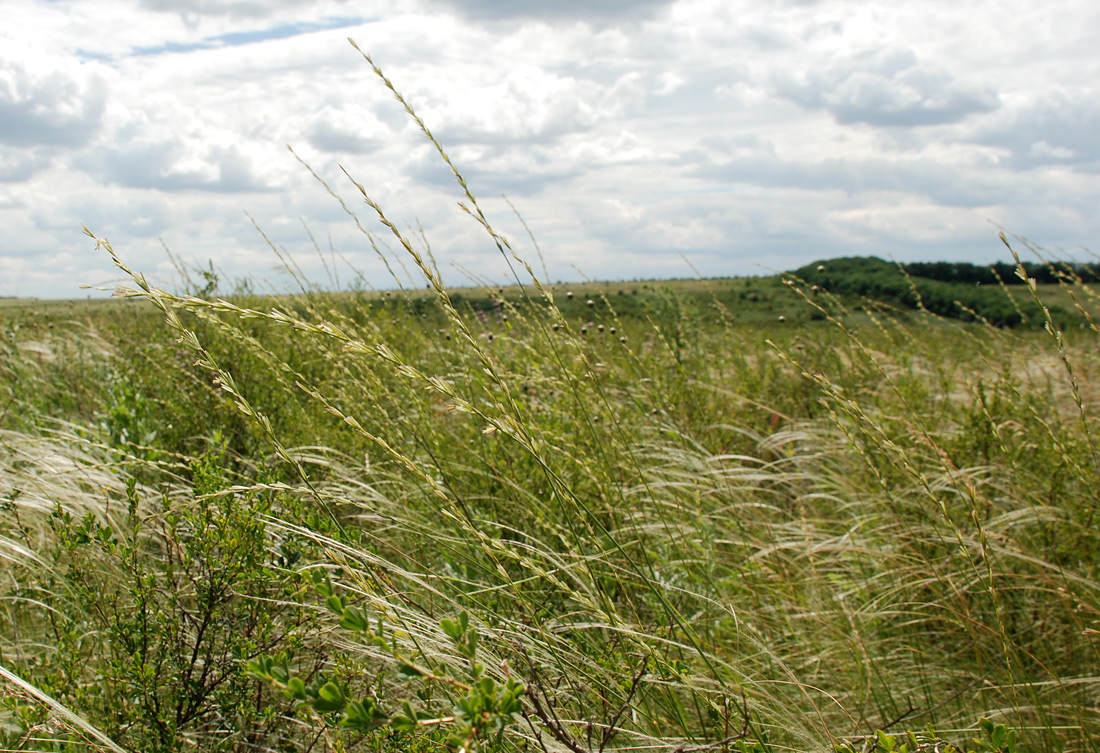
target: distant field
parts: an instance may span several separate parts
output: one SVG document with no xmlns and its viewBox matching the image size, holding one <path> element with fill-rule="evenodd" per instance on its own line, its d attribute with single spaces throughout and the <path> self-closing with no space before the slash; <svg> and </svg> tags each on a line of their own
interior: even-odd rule
<svg viewBox="0 0 1100 753">
<path fill-rule="evenodd" d="M 603 282 L 557 283 L 546 287 L 554 295 L 556 304 L 569 314 L 584 315 L 584 302 L 593 297 L 606 297 L 613 308 L 626 315 L 639 315 L 663 295 L 673 295 L 705 308 L 717 301 L 744 321 L 763 322 L 781 316 L 810 316 L 811 309 L 789 293 L 783 279 L 797 279 L 792 274 L 754 277 Z M 109 299 L 42 300 L 38 299 L 0 298 L 0 311 L 11 312 L 53 320 L 68 315 L 94 315 L 102 306 L 145 308 L 140 301 Z M 329 299 L 335 306 L 357 302 L 432 301 L 435 295 L 431 290 L 417 289 L 403 291 L 399 289 L 330 294 Z M 518 301 L 522 296 L 518 285 L 449 288 L 452 295 L 460 303 L 483 309 L 492 307 L 495 297 Z M 1076 289 L 1078 301 L 1086 305 L 1091 301 L 1089 290 L 1051 283 L 1037 285 L 1038 294 L 1047 306 L 1069 312 L 1076 310 L 1073 295 Z M 1018 302 L 1027 303 L 1031 296 L 1024 286 L 1013 284 L 1006 291 Z M 244 306 L 263 304 L 267 298 L 229 295 L 228 299 Z M 862 296 L 843 295 L 839 298 L 854 307 L 859 307 Z M 964 294 L 973 286 L 960 284 L 956 288 Z M 985 286 L 1000 295 L 1004 292 L 999 286 Z M 908 308 L 894 304 L 899 311 Z"/>
<path fill-rule="evenodd" d="M 8 682 L 0 706 L 4 749 L 343 750 L 706 751 L 947 750 L 1098 750 L 1100 674 L 1100 497 L 1100 335 L 1069 295 L 1095 312 L 1096 292 L 1085 282 L 1037 287 L 1063 337 L 1043 331 L 1041 310 L 994 301 L 957 288 L 924 287 L 946 314 L 912 309 L 886 267 L 857 265 L 830 284 L 783 282 L 782 277 L 460 288 L 219 299 L 143 291 L 141 300 L 0 301 L 0 666 L 27 683 Z M 899 304 L 839 290 L 840 284 L 897 294 Z M 986 315 L 1009 316 L 1024 313 L 1017 327 L 992 327 Z M 989 308 L 952 309 L 953 296 Z"/>
</svg>

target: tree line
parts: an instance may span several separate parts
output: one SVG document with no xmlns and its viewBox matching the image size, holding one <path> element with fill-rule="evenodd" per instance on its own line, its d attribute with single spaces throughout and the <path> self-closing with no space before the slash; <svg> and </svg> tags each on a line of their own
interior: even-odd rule
<svg viewBox="0 0 1100 753">
<path fill-rule="evenodd" d="M 1041 324 L 1046 316 L 1027 295 L 1007 295 L 1001 284 L 1008 286 L 1022 285 L 1024 281 L 1017 273 L 1017 266 L 1010 264 L 997 264 L 985 267 L 963 262 L 931 262 L 900 265 L 875 257 L 847 257 L 811 263 L 791 273 L 808 285 L 842 296 L 857 296 L 911 309 L 922 307 L 937 315 L 964 320 L 984 320 L 993 325 L 1010 327 L 1028 323 Z M 1086 282 L 1100 279 L 1100 269 L 1095 265 L 1052 263 L 1037 264 L 1024 262 L 1021 266 L 1028 276 L 1040 284 L 1056 283 L 1061 280 Z M 1048 307 L 1057 323 L 1064 327 L 1073 317 L 1060 307 Z"/>
</svg>

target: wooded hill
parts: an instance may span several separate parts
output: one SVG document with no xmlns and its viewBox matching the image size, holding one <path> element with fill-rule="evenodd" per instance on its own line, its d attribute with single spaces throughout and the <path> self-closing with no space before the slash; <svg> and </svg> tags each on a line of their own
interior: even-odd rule
<svg viewBox="0 0 1100 753">
<path fill-rule="evenodd" d="M 807 284 L 840 296 L 856 296 L 909 308 L 923 308 L 936 315 L 967 320 L 984 320 L 996 327 L 1045 322 L 1045 316 L 1018 274 L 1016 265 L 1002 263 L 984 267 L 967 263 L 936 262 L 899 265 L 876 257 L 846 257 L 811 263 L 790 273 Z M 1040 284 L 1090 282 L 1100 278 L 1096 265 L 1052 263 L 1037 264 L 1024 262 L 1022 267 L 1028 277 Z M 1048 305 L 1052 318 L 1061 326 L 1076 324 L 1076 317 L 1064 308 Z"/>
</svg>

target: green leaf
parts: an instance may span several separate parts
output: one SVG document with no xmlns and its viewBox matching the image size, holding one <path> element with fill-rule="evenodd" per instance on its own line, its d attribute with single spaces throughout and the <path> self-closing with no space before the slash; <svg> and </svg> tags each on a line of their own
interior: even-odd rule
<svg viewBox="0 0 1100 753">
<path fill-rule="evenodd" d="M 461 698 L 453 707 L 454 714 L 457 719 L 463 719 L 468 718 L 474 715 L 474 706 L 471 702 L 471 698 Z"/>
<path fill-rule="evenodd" d="M 367 632 L 370 627 L 369 620 L 361 609 L 354 607 L 348 607 L 344 611 L 339 624 L 346 629 L 352 630 L 358 632 Z"/>
<path fill-rule="evenodd" d="M 478 633 L 475 631 L 470 631 L 466 638 L 466 648 L 462 653 L 468 658 L 473 659 L 476 655 L 478 640 Z"/>
<path fill-rule="evenodd" d="M 274 662 L 272 658 L 267 656 L 261 656 L 245 663 L 245 674 L 249 676 L 269 682 L 273 679 L 271 672 L 271 668 Z"/>
<path fill-rule="evenodd" d="M 442 629 L 453 641 L 459 641 L 462 635 L 462 630 L 459 625 L 449 619 L 443 618 L 440 623 Z"/>
<path fill-rule="evenodd" d="M 334 589 L 328 574 L 320 570 L 314 570 L 311 574 L 317 593 L 323 597 L 328 597 L 334 595 Z"/>
<path fill-rule="evenodd" d="M 305 691 L 305 685 L 301 678 L 295 676 L 288 679 L 286 690 L 287 694 L 299 700 L 304 701 L 308 699 Z"/>
<path fill-rule="evenodd" d="M 276 682 L 286 684 L 290 677 L 290 671 L 285 657 L 280 663 L 273 663 L 270 669 L 271 675 Z"/>
<path fill-rule="evenodd" d="M 993 731 L 990 736 L 990 742 L 995 749 L 999 749 L 1007 734 L 1007 727 L 1003 724 L 996 724 Z"/>
<path fill-rule="evenodd" d="M 387 716 L 372 699 L 366 699 L 362 701 L 352 701 L 348 703 L 344 716 L 340 723 L 342 727 L 356 730 L 365 733 L 384 726 L 388 720 Z"/>
<path fill-rule="evenodd" d="M 390 727 L 398 731 L 411 732 L 416 730 L 417 726 L 416 720 L 408 717 L 402 714 L 395 714 L 390 720 Z"/>
<path fill-rule="evenodd" d="M 317 710 L 323 713 L 342 711 L 346 704 L 346 698 L 341 688 L 337 685 L 330 681 L 321 686 L 317 692 L 317 698 L 312 701 L 312 706 Z"/>
</svg>

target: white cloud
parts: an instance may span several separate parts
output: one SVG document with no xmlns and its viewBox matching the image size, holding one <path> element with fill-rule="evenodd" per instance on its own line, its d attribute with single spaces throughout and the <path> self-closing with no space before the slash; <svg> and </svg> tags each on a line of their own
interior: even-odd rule
<svg viewBox="0 0 1100 753">
<path fill-rule="evenodd" d="M 21 275 L 21 294 L 73 295 L 76 282 L 110 279 L 114 274 L 79 231 L 81 221 L 108 235 L 134 268 L 170 273 L 158 236 L 185 259 L 216 259 L 230 280 L 254 271 L 281 284 L 247 210 L 276 244 L 324 275 L 301 221 L 379 285 L 388 284 L 369 244 L 342 210 L 284 148 L 292 145 L 381 239 L 387 237 L 339 168 L 346 167 L 402 227 L 421 224 L 451 281 L 463 281 L 452 260 L 478 275 L 502 275 L 500 257 L 481 229 L 455 206 L 462 194 L 449 169 L 345 38 L 352 35 L 375 59 L 436 135 L 502 232 L 522 241 L 527 235 L 498 194 L 513 196 L 543 248 L 552 277 L 575 278 L 574 262 L 594 278 L 690 273 L 678 255 L 685 252 L 705 274 L 752 274 L 754 261 L 788 269 L 823 255 L 891 252 L 899 258 L 989 258 L 998 251 L 990 220 L 1052 246 L 1091 245 L 1100 229 L 1097 86 L 1090 76 L 1100 58 L 1088 31 L 1100 24 L 1100 7 L 1077 5 L 1054 15 L 1021 0 L 984 0 L 948 7 L 935 0 L 890 4 L 700 0 L 535 3 L 462 0 L 372 3 L 369 8 L 339 0 L 309 3 L 131 0 L 10 0 L 0 58 L 0 274 Z"/>
<path fill-rule="evenodd" d="M 96 148 L 83 151 L 73 159 L 73 164 L 105 184 L 164 191 L 199 190 L 234 193 L 266 190 L 269 186 L 257 174 L 257 168 L 248 153 L 256 148 L 231 131 L 210 126 L 174 98 L 164 97 L 143 112 L 115 110 L 110 132 Z"/>
<path fill-rule="evenodd" d="M 106 228 L 139 238 L 157 237 L 171 224 L 172 212 L 165 198 L 144 192 L 140 194 L 114 195 L 85 194 L 64 203 L 53 203 L 35 208 L 31 213 L 31 218 L 38 229 L 66 234 L 74 232 L 82 225 L 105 232 Z"/>
<path fill-rule="evenodd" d="M 91 65 L 57 58 L 16 39 L 0 36 L 0 144 L 17 147 L 31 147 L 39 145 L 80 146 L 90 141 L 99 130 L 105 103 L 106 87 Z"/>
<path fill-rule="evenodd" d="M 49 160 L 44 149 L 26 148 L 0 145 L 0 183 L 20 183 L 24 182 L 48 166 Z"/>
<path fill-rule="evenodd" d="M 313 147 L 323 152 L 355 154 L 364 154 L 382 147 L 393 134 L 389 127 L 372 112 L 364 108 L 351 105 L 340 107 L 326 105 L 313 119 L 307 131 L 307 139 Z"/>
<path fill-rule="evenodd" d="M 284 10 L 291 9 L 301 4 L 291 0 L 140 0 L 139 6 L 146 9 L 188 17 L 211 16 L 223 16 L 248 19 L 262 19 Z"/>
<path fill-rule="evenodd" d="M 1020 170 L 1043 166 L 1062 165 L 1086 172 L 1100 172 L 1100 140 L 1096 137 L 1100 130 L 1100 87 L 1094 86 L 1057 87 L 1015 98 L 997 118 L 988 120 L 976 127 L 972 137 L 977 142 L 1007 150 L 1011 163 Z"/>
<path fill-rule="evenodd" d="M 433 0 L 432 5 L 451 10 L 466 18 L 479 22 L 499 23 L 517 19 L 534 19 L 559 22 L 582 21 L 599 25 L 620 22 L 637 22 L 656 14 L 666 6 L 672 4 L 671 0 L 557 0 L 551 4 L 538 0 Z"/>
<path fill-rule="evenodd" d="M 775 85 L 776 92 L 805 107 L 826 109 L 840 124 L 864 123 L 875 126 L 910 127 L 956 123 L 976 114 L 991 112 L 999 107 L 998 95 L 991 88 L 973 83 L 956 81 L 952 75 L 941 69 L 921 65 L 914 51 L 905 48 L 880 50 L 861 54 L 834 64 L 825 70 L 803 71 L 799 77 L 779 77 Z"/>
<path fill-rule="evenodd" d="M 453 142 L 541 141 L 591 127 L 600 115 L 602 108 L 615 108 L 621 95 L 613 89 L 606 90 L 589 82 L 551 74 L 529 65 L 520 65 L 501 76 L 497 71 L 490 72 L 493 80 L 472 84 L 445 78 L 417 89 L 418 98 L 424 100 L 423 116 L 435 124 L 432 128 Z"/>
</svg>

